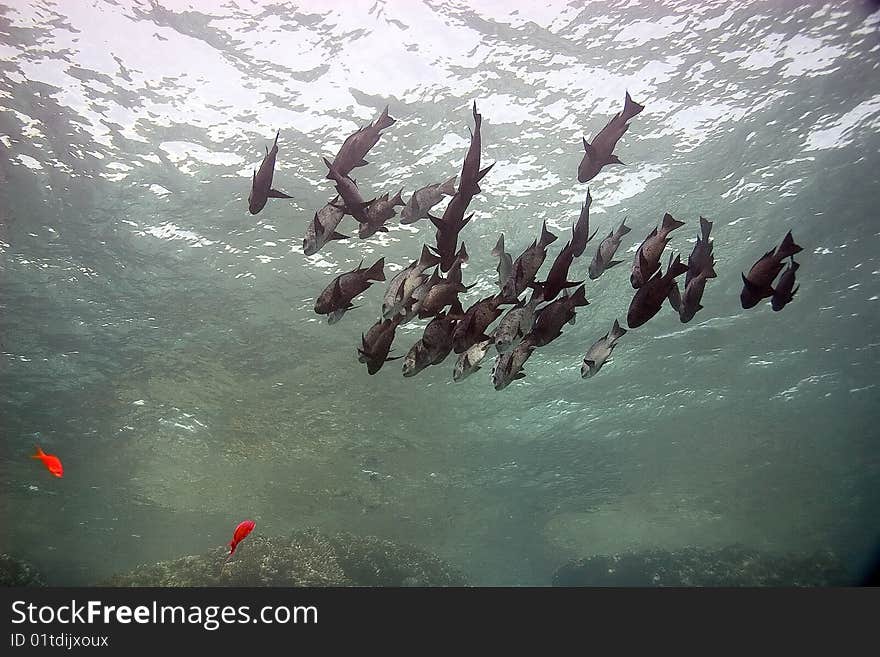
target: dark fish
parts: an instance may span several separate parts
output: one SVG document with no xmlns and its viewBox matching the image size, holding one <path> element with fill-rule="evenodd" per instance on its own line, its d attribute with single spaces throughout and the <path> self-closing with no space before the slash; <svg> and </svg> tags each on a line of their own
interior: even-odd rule
<svg viewBox="0 0 880 657">
<path fill-rule="evenodd" d="M 408 377 L 413 376 L 428 366 L 442 363 L 452 350 L 453 342 L 453 333 L 457 322 L 443 313 L 439 313 L 426 327 L 421 339 L 414 344 L 405 357 L 403 367 L 403 376 Z"/>
<path fill-rule="evenodd" d="M 700 219 L 700 232 L 693 250 L 688 259 L 688 270 L 685 281 L 685 288 L 690 283 L 691 279 L 697 276 L 701 272 L 713 268 L 715 263 L 712 254 L 713 248 L 713 244 L 710 240 L 710 234 L 713 223 L 701 216 Z"/>
<path fill-rule="evenodd" d="M 453 381 L 458 382 L 466 378 L 480 369 L 480 364 L 486 355 L 492 343 L 492 340 L 487 340 L 471 346 L 468 350 L 459 355 L 453 371 Z"/>
<path fill-rule="evenodd" d="M 427 246 L 423 246 L 420 257 L 418 261 L 413 262 L 395 276 L 390 283 L 383 299 L 383 318 L 389 318 L 404 311 L 413 291 L 417 288 L 426 280 L 425 271 L 438 263 L 439 259 L 431 253 Z"/>
<path fill-rule="evenodd" d="M 800 252 L 802 248 L 794 242 L 791 232 L 789 230 L 779 247 L 766 253 L 753 265 L 748 274 L 742 275 L 744 285 L 741 295 L 741 304 L 744 309 L 752 308 L 763 299 L 772 297 L 774 291 L 772 287 L 773 282 L 783 267 L 783 261 Z"/>
<path fill-rule="evenodd" d="M 347 174 L 342 174 L 324 157 L 324 161 L 328 168 L 327 179 L 333 180 L 336 184 L 337 193 L 342 198 L 344 205 L 344 212 L 351 215 L 360 223 L 368 223 L 367 209 L 376 199 L 369 201 L 364 201 L 356 184 Z"/>
<path fill-rule="evenodd" d="M 546 257 L 546 247 L 558 238 L 548 231 L 545 220 L 542 225 L 540 240 L 536 240 L 513 262 L 511 273 L 502 288 L 502 297 L 511 302 L 515 302 L 521 293 L 533 282 L 536 275 Z"/>
<path fill-rule="evenodd" d="M 444 195 L 452 196 L 456 193 L 455 182 L 458 176 L 454 176 L 443 183 L 429 185 L 422 188 L 413 193 L 406 205 L 401 212 L 401 224 L 410 224 L 429 216 L 430 209 L 440 202 Z"/>
<path fill-rule="evenodd" d="M 779 311 L 792 300 L 800 286 L 795 286 L 795 273 L 799 267 L 799 263 L 795 262 L 792 256 L 790 265 L 783 273 L 777 284 L 771 299 L 771 303 L 773 311 Z"/>
<path fill-rule="evenodd" d="M 550 302 L 564 289 L 579 285 L 584 281 L 568 281 L 568 275 L 569 269 L 575 257 L 574 249 L 570 241 L 563 248 L 556 257 L 546 280 L 543 284 L 543 300 Z"/>
<path fill-rule="evenodd" d="M 701 302 L 707 280 L 716 277 L 715 269 L 711 266 L 703 270 L 696 276 L 691 278 L 690 282 L 685 283 L 685 290 L 683 296 L 680 292 L 677 282 L 673 283 L 669 293 L 669 302 L 679 315 L 682 323 L 688 323 L 698 311 L 703 309 Z"/>
<path fill-rule="evenodd" d="M 658 231 L 657 227 L 647 236 L 636 252 L 631 277 L 631 283 L 633 288 L 637 289 L 646 283 L 660 268 L 660 259 L 665 248 L 670 240 L 669 233 L 685 223 L 676 220 L 667 212 Z"/>
<path fill-rule="evenodd" d="M 574 257 L 580 257 L 583 253 L 587 245 L 595 236 L 598 229 L 594 231 L 593 235 L 589 235 L 589 211 L 592 199 L 588 188 L 586 199 L 577 222 L 573 228 L 573 233 L 571 243 Z"/>
<path fill-rule="evenodd" d="M 480 170 L 481 130 L 482 117 L 477 112 L 476 103 L 473 102 L 473 115 L 475 122 L 475 127 L 471 135 L 470 145 L 461 169 L 459 192 L 469 199 L 481 191 L 478 183 L 493 167 L 494 163 Z"/>
<path fill-rule="evenodd" d="M 681 262 L 677 254 L 674 259 L 670 256 L 670 263 L 665 274 L 658 272 L 646 283 L 638 288 L 630 304 L 627 316 L 628 328 L 637 328 L 645 323 L 658 313 L 662 306 L 664 300 L 668 298 L 676 277 L 687 271 L 687 266 Z"/>
<path fill-rule="evenodd" d="M 401 357 L 389 357 L 389 352 L 395 336 L 396 329 L 400 321 L 399 316 L 392 319 L 378 320 L 362 338 L 362 346 L 358 348 L 359 362 L 366 363 L 369 375 L 373 375 L 381 369 L 385 362 L 396 360 Z"/>
<path fill-rule="evenodd" d="M 460 303 L 458 299 L 458 294 L 467 291 L 468 287 L 466 287 L 459 282 L 445 281 L 441 281 L 430 287 L 422 300 L 417 303 L 419 318 L 425 318 L 437 315 L 440 311 L 444 310 L 447 306 L 460 307 Z"/>
<path fill-rule="evenodd" d="M 534 336 L 529 334 L 513 349 L 503 354 L 499 354 L 496 358 L 492 373 L 492 380 L 495 390 L 499 391 L 507 387 L 512 381 L 524 378 L 525 374 L 522 370 L 524 364 L 532 354 L 535 348 Z"/>
<path fill-rule="evenodd" d="M 499 288 L 503 288 L 504 284 L 510 275 L 512 268 L 512 256 L 505 251 L 504 242 L 504 235 L 502 233 L 491 253 L 492 256 L 499 258 L 499 262 L 496 268 L 498 275 L 498 282 Z"/>
<path fill-rule="evenodd" d="M 621 261 L 612 260 L 620 245 L 623 236 L 630 232 L 630 228 L 625 226 L 626 217 L 616 231 L 612 231 L 600 243 L 596 253 L 589 267 L 588 273 L 591 280 L 597 279 L 605 271 L 620 263 Z"/>
<path fill-rule="evenodd" d="M 373 123 L 361 128 L 349 136 L 342 145 L 333 162 L 335 169 L 342 175 L 348 175 L 354 168 L 368 164 L 364 158 L 371 148 L 378 142 L 381 131 L 393 125 L 395 121 L 388 113 L 388 106 L 386 106 L 379 118 Z"/>
<path fill-rule="evenodd" d="M 336 228 L 343 219 L 344 211 L 341 205 L 341 199 L 338 195 L 315 214 L 313 221 L 309 223 L 303 243 L 303 251 L 306 256 L 314 255 L 325 245 L 332 240 L 350 239 L 349 237 L 336 232 Z"/>
<path fill-rule="evenodd" d="M 360 224 L 359 229 L 359 238 L 366 239 L 379 231 L 384 232 L 389 231 L 385 225 L 388 220 L 394 217 L 396 213 L 394 208 L 399 205 L 404 205 L 401 197 L 402 189 L 397 192 L 397 194 L 390 199 L 387 193 L 376 199 L 365 208 L 366 222 Z"/>
<path fill-rule="evenodd" d="M 585 154 L 578 168 L 578 181 L 583 184 L 595 177 L 606 164 L 623 164 L 613 152 L 619 140 L 627 130 L 629 126 L 628 122 L 643 110 L 644 106 L 640 105 L 632 100 L 627 91 L 623 111 L 616 114 L 594 138 L 590 144 L 583 138 Z"/>
<path fill-rule="evenodd" d="M 447 279 L 454 282 L 462 282 L 462 277 L 461 266 L 469 261 L 469 256 L 464 242 L 462 242 L 458 252 L 456 255 L 452 265 L 449 270 L 447 275 Z"/>
<path fill-rule="evenodd" d="M 537 306 L 543 301 L 543 293 L 539 286 L 532 293 L 528 303 L 520 302 L 512 308 L 503 316 L 493 334 L 494 342 L 498 353 L 505 353 L 510 350 L 519 339 L 532 331 L 534 325 Z"/>
<path fill-rule="evenodd" d="M 477 302 L 471 306 L 457 324 L 453 337 L 453 346 L 455 353 L 459 354 L 465 352 L 476 343 L 491 339 L 486 333 L 487 328 L 503 313 L 499 307 L 503 302 L 502 298 L 497 295 L 492 295 Z"/>
<path fill-rule="evenodd" d="M 590 305 L 585 295 L 585 288 L 582 284 L 572 295 L 566 295 L 542 308 L 537 314 L 532 334 L 534 338 L 534 344 L 538 347 L 547 345 L 561 335 L 563 326 L 567 323 L 575 324 L 575 308 Z"/>
<path fill-rule="evenodd" d="M 610 332 L 595 342 L 588 350 L 583 360 L 581 370 L 582 378 L 589 378 L 598 373 L 603 365 L 609 361 L 614 348 L 618 340 L 627 332 L 626 329 L 621 328 L 616 319 Z"/>
<path fill-rule="evenodd" d="M 383 256 L 369 268 L 363 268 L 360 264 L 356 269 L 339 275 L 325 289 L 316 300 L 315 309 L 316 314 L 330 314 L 336 311 L 347 310 L 353 307 L 351 301 L 363 292 L 371 285 L 371 281 L 385 281 Z M 338 321 L 342 314 L 336 317 L 334 321 Z"/>
<path fill-rule="evenodd" d="M 456 258 L 459 234 L 462 229 L 471 221 L 474 213 L 460 220 L 456 219 L 450 223 L 433 216 L 429 216 L 436 229 L 436 252 L 440 258 L 440 267 L 442 272 L 448 272 L 452 267 Z M 458 199 L 458 193 L 452 200 Z"/>
<path fill-rule="evenodd" d="M 253 172 L 252 188 L 248 198 L 249 211 L 253 216 L 261 211 L 269 198 L 292 198 L 291 196 L 272 188 L 273 177 L 276 158 L 278 151 L 277 141 L 280 134 L 280 129 L 277 133 L 271 150 L 266 147 L 266 154 L 263 159 L 258 170 Z"/>
<path fill-rule="evenodd" d="M 405 324 L 417 317 L 422 303 L 427 296 L 429 291 L 436 285 L 446 281 L 440 275 L 438 269 L 435 269 L 429 277 L 416 288 L 413 291 L 404 304 L 404 315 L 401 324 Z M 456 300 L 452 307 L 456 313 L 461 310 L 460 303 Z"/>
</svg>

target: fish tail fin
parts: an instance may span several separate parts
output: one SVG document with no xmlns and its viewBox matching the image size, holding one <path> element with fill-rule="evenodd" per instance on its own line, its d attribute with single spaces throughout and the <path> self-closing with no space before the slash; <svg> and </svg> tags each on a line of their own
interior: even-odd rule
<svg viewBox="0 0 880 657">
<path fill-rule="evenodd" d="M 540 240 L 540 244 L 545 247 L 557 240 L 557 236 L 549 232 L 546 223 L 545 219 L 542 225 L 542 230 Z"/>
<path fill-rule="evenodd" d="M 781 261 L 802 251 L 802 247 L 796 244 L 794 241 L 791 231 L 788 231 L 777 251 L 777 256 Z"/>
<path fill-rule="evenodd" d="M 456 193 L 455 187 L 455 183 L 457 179 L 457 176 L 453 176 L 444 182 L 438 187 L 438 191 L 442 194 L 452 196 Z"/>
<path fill-rule="evenodd" d="M 674 278 L 688 271 L 688 266 L 680 261 L 680 255 L 676 254 L 674 258 L 670 254 L 670 261 L 667 274 L 670 278 Z"/>
<path fill-rule="evenodd" d="M 419 266 L 426 269 L 440 263 L 441 258 L 430 251 L 426 244 L 423 246 L 419 261 Z"/>
<path fill-rule="evenodd" d="M 626 226 L 625 222 L 628 217 L 625 217 L 617 231 L 617 237 L 621 237 L 625 235 L 630 232 L 631 232 L 631 228 Z"/>
<path fill-rule="evenodd" d="M 661 229 L 663 232 L 668 233 L 684 225 L 684 222 L 676 220 L 668 213 L 666 213 L 663 218 Z"/>
<path fill-rule="evenodd" d="M 615 342 L 628 332 L 627 330 L 622 328 L 619 323 L 617 319 L 615 319 L 614 324 L 608 336 L 610 341 Z"/>
<path fill-rule="evenodd" d="M 494 248 L 492 249 L 491 254 L 494 257 L 501 257 L 504 253 L 504 235 L 505 234 L 501 233 L 497 242 Z"/>
<path fill-rule="evenodd" d="M 376 122 L 376 128 L 380 131 L 389 127 L 395 123 L 397 120 L 389 116 L 389 107 L 390 106 L 386 105 L 382 113 Z"/>
<path fill-rule="evenodd" d="M 402 193 L 403 189 L 401 188 L 395 195 L 391 200 L 392 207 L 399 205 L 405 205 L 402 199 Z"/>
<path fill-rule="evenodd" d="M 482 116 L 478 113 L 475 100 L 473 101 L 472 112 L 475 123 L 475 131 L 479 131 L 481 126 Z"/>
<path fill-rule="evenodd" d="M 455 256 L 458 261 L 466 264 L 469 260 L 469 255 L 466 249 L 465 243 L 463 241 L 460 248 Z"/>
<path fill-rule="evenodd" d="M 585 295 L 585 286 L 581 284 L 570 298 L 572 304 L 577 307 L 589 305 L 589 301 L 587 299 Z"/>
<path fill-rule="evenodd" d="M 582 211 L 590 208 L 592 201 L 592 199 L 589 187 L 588 187 L 586 196 L 582 209 Z"/>
<path fill-rule="evenodd" d="M 280 129 L 278 129 L 275 136 L 273 144 L 273 149 L 276 148 L 277 148 L 277 143 L 280 133 Z"/>
<path fill-rule="evenodd" d="M 709 278 L 715 278 L 718 276 L 717 275 L 714 268 L 714 264 L 711 264 L 706 271 L 705 277 L 708 279 Z"/>
<path fill-rule="evenodd" d="M 701 239 L 704 243 L 708 244 L 709 236 L 713 223 L 704 218 L 705 217 L 700 216 Z"/>
<path fill-rule="evenodd" d="M 679 287 L 677 281 L 673 281 L 672 285 L 667 296 L 670 304 L 675 311 L 680 314 L 681 312 L 681 303 L 682 301 Z"/>
<path fill-rule="evenodd" d="M 366 271 L 365 275 L 368 280 L 381 281 L 385 281 L 386 279 L 384 272 L 384 255 Z"/>
<path fill-rule="evenodd" d="M 621 117 L 625 123 L 638 114 L 644 109 L 644 105 L 639 104 L 632 100 L 630 94 L 626 90 L 624 108 Z"/>
</svg>

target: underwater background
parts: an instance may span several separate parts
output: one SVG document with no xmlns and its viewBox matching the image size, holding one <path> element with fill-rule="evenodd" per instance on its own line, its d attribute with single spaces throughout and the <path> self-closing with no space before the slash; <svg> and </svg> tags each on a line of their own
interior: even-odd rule
<svg viewBox="0 0 880 657">
<path fill-rule="evenodd" d="M 596 555 L 741 547 L 776 557 L 832 551 L 855 581 L 880 545 L 880 336 L 880 232 L 876 219 L 880 201 L 880 13 L 872 3 L 728 2 L 456 2 L 34 1 L 5 1 L 0 14 L 0 550 L 34 564 L 52 585 L 90 584 L 141 565 L 216 550 L 245 517 L 257 521 L 251 542 L 309 528 L 415 545 L 463 572 L 476 585 L 547 585 L 563 563 Z M 346 136 L 388 108 L 395 121 L 354 174 L 366 197 L 415 189 L 457 175 L 468 144 L 474 100 L 482 116 L 482 163 L 496 163 L 471 206 L 475 219 L 460 233 L 471 259 L 464 268 L 465 306 L 498 290 L 492 248 L 501 232 L 514 258 L 538 236 L 543 220 L 557 236 L 539 278 L 562 247 L 590 187 L 592 227 L 603 237 L 626 217 L 631 229 L 617 254 L 625 262 L 586 286 L 589 303 L 558 340 L 537 350 L 525 366 L 527 376 L 499 392 L 491 387 L 491 353 L 478 373 L 454 384 L 453 358 L 406 379 L 395 360 L 371 377 L 356 359 L 362 333 L 378 318 L 385 284 L 375 283 L 337 325 L 314 313 L 314 299 L 337 274 L 384 256 L 389 280 L 434 240 L 434 228 L 425 220 L 362 240 L 333 241 L 312 257 L 301 252 L 308 221 L 335 193 L 320 157 L 332 157 Z M 667 304 L 647 325 L 628 331 L 599 375 L 584 381 L 579 370 L 586 349 L 627 313 L 632 253 L 667 211 L 682 222 L 669 247 L 687 257 L 703 215 L 713 221 L 715 269 L 696 318 L 685 326 Z M 783 311 L 740 307 L 741 274 L 790 230 L 800 246 L 799 293 Z M 626 90 L 644 106 L 615 150 L 626 166 L 608 167 L 586 185 L 575 179 L 583 143 L 620 110 Z M 272 199 L 256 217 L 246 210 L 251 176 L 280 128 L 274 185 L 294 198 Z M 421 319 L 398 328 L 392 355 L 404 355 L 427 323 Z M 37 444 L 64 461 L 64 478 L 55 478 L 31 457 Z M 584 278 L 598 238 L 571 269 L 575 281 Z M 356 223 L 347 216 L 338 230 L 353 235 Z"/>
</svg>

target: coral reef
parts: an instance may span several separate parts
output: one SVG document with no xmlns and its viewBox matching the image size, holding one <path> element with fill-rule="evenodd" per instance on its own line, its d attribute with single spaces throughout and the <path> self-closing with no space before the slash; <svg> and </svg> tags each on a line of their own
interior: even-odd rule
<svg viewBox="0 0 880 657">
<path fill-rule="evenodd" d="M 46 586 L 43 578 L 33 566 L 8 554 L 4 553 L 0 555 L 0 586 L 7 587 L 28 587 Z"/>
<path fill-rule="evenodd" d="M 756 586 L 840 586 L 852 584 L 841 560 L 828 550 L 809 555 L 779 555 L 764 553 L 738 546 L 731 546 L 716 550 L 689 548 L 674 551 L 660 550 L 593 556 L 570 562 L 557 570 L 553 578 L 553 586 L 662 586 L 695 587 L 726 586 L 733 587 Z"/>
<path fill-rule="evenodd" d="M 306 530 L 283 537 L 252 536 L 242 543 L 231 560 L 224 564 L 228 549 L 219 547 L 203 555 L 186 556 L 175 560 L 140 566 L 127 573 L 115 575 L 101 585 L 122 587 L 129 586 L 183 587 L 206 586 L 463 586 L 467 582 L 462 574 L 429 553 L 414 547 L 400 545 L 374 537 L 364 537 L 343 533 L 326 535 L 314 530 Z"/>
</svg>

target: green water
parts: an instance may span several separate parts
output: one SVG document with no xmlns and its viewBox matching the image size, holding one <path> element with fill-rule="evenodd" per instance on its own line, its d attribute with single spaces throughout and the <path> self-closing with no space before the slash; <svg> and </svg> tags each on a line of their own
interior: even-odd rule
<svg viewBox="0 0 880 657">
<path fill-rule="evenodd" d="M 31 561 L 55 584 L 89 583 L 136 565 L 214 549 L 247 517 L 267 536 L 306 527 L 373 535 L 423 547 L 465 571 L 476 584 L 545 584 L 567 559 L 632 550 L 742 545 L 772 553 L 832 549 L 857 573 L 880 542 L 878 239 L 879 13 L 861 3 L 544 3 L 456 2 L 157 3 L 104 2 L 12 2 L 0 8 L 0 549 Z M 464 268 L 465 306 L 498 290 L 492 248 L 501 231 L 514 258 L 537 236 L 543 220 L 557 236 L 539 277 L 544 277 L 578 215 L 587 187 L 575 180 L 583 146 L 621 106 L 625 90 L 644 106 L 615 151 L 627 166 L 606 168 L 591 183 L 591 226 L 602 236 L 628 216 L 621 265 L 586 286 L 589 303 L 558 340 L 534 352 L 523 379 L 496 393 L 490 382 L 491 356 L 477 375 L 453 384 L 454 357 L 405 380 L 396 360 L 369 377 L 354 349 L 378 315 L 385 285 L 377 284 L 333 327 L 313 312 L 314 299 L 337 274 L 384 255 L 388 276 L 406 266 L 435 235 L 426 220 L 362 240 L 335 241 L 310 258 L 301 254 L 307 221 L 334 193 L 321 160 L 388 104 L 395 121 L 354 174 L 366 197 L 443 181 L 460 171 L 475 99 L 482 116 L 482 161 L 496 163 L 470 207 L 475 219 L 460 233 L 472 258 Z M 632 253 L 667 211 L 684 222 L 669 246 L 688 255 L 702 215 L 714 221 L 716 270 L 695 320 L 683 325 L 669 307 L 621 340 L 610 363 L 592 380 L 579 377 L 582 355 L 628 310 Z M 799 293 L 784 311 L 739 307 L 740 275 L 790 230 L 800 245 Z M 293 196 L 248 215 L 249 179 L 277 128 L 281 130 L 275 186 Z M 36 443 L 64 460 L 65 477 L 56 480 L 31 456 Z M 399 328 L 393 354 L 402 355 L 421 334 L 423 319 Z M 597 242 L 571 268 L 584 279 Z M 357 234 L 348 216 L 338 230 Z"/>
</svg>

